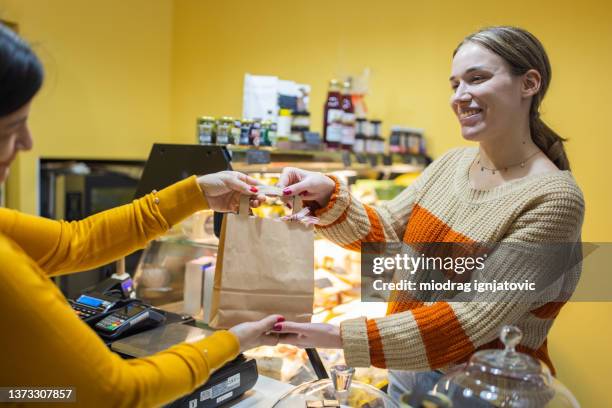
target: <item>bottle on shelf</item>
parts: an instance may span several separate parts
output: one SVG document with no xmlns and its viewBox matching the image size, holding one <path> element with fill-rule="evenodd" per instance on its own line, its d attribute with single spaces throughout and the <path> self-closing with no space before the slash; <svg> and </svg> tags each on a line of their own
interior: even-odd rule
<svg viewBox="0 0 612 408">
<path fill-rule="evenodd" d="M 356 134 L 355 133 L 355 113 L 352 101 L 351 88 L 351 83 L 348 81 L 344 81 L 341 99 L 341 105 L 343 113 L 342 116 L 342 130 L 341 147 L 345 150 L 352 150 L 355 143 Z"/>
<path fill-rule="evenodd" d="M 292 113 L 292 117 L 290 137 L 290 141 L 295 142 L 304 142 L 304 134 L 310 130 L 310 113 L 307 111 L 296 111 Z"/>
<path fill-rule="evenodd" d="M 211 144 L 215 143 L 214 130 L 215 132 L 215 118 L 208 116 L 204 116 L 197 119 L 197 137 L 198 143 L 203 144 Z"/>
<path fill-rule="evenodd" d="M 230 144 L 235 144 L 235 145 L 239 144 L 241 132 L 241 120 L 232 118 L 232 124 L 230 130 Z"/>
<path fill-rule="evenodd" d="M 390 153 L 400 153 L 401 151 L 401 145 L 402 131 L 401 127 L 397 126 L 393 126 L 391 132 L 389 139 L 389 149 Z"/>
<path fill-rule="evenodd" d="M 370 121 L 371 127 L 372 139 L 374 147 L 373 148 L 373 153 L 380 154 L 385 154 L 385 139 L 381 135 L 381 125 L 382 121 L 380 120 L 374 119 Z"/>
<path fill-rule="evenodd" d="M 377 142 L 373 133 L 373 127 L 371 121 L 367 121 L 364 128 L 365 148 L 365 152 L 369 154 L 373 154 L 377 153 Z"/>
<path fill-rule="evenodd" d="M 292 115 L 292 111 L 289 109 L 280 109 L 278 118 L 277 127 L 277 141 L 281 141 L 285 142 L 290 140 L 291 129 Z"/>
<path fill-rule="evenodd" d="M 261 142 L 261 119 L 255 118 L 252 124 L 250 133 L 249 138 L 250 143 L 248 144 L 255 146 L 259 146 Z"/>
<path fill-rule="evenodd" d="M 260 145 L 263 146 L 272 146 L 272 142 L 270 138 L 271 121 L 269 120 L 264 120 L 261 124 L 261 128 Z"/>
<path fill-rule="evenodd" d="M 365 143 L 366 141 L 365 133 L 365 128 L 367 125 L 367 119 L 363 118 L 356 118 L 356 127 L 355 142 L 353 147 L 353 151 L 358 154 L 365 153 L 366 151 Z"/>
<path fill-rule="evenodd" d="M 233 121 L 228 117 L 221 117 L 217 122 L 216 143 L 220 145 L 225 145 L 229 144 L 230 131 L 231 125 L 232 127 Z"/>
<path fill-rule="evenodd" d="M 277 126 L 276 122 L 272 121 L 270 121 L 268 130 L 267 132 L 269 141 L 271 146 L 276 146 L 277 142 Z"/>
<path fill-rule="evenodd" d="M 243 145 L 250 145 L 250 137 L 251 127 L 253 123 L 253 121 L 248 119 L 243 119 L 241 124 L 240 135 L 239 139 L 238 144 Z"/>
<path fill-rule="evenodd" d="M 325 144 L 330 148 L 335 149 L 340 147 L 342 138 L 342 121 L 343 111 L 341 105 L 341 99 L 340 88 L 338 80 L 332 79 L 329 84 L 329 87 L 327 97 L 324 108 L 323 137 Z"/>
</svg>

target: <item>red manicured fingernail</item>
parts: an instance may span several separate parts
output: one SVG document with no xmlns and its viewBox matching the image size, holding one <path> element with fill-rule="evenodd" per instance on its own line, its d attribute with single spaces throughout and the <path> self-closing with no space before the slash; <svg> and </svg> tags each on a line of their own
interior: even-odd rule
<svg viewBox="0 0 612 408">
<path fill-rule="evenodd" d="M 258 192 L 258 189 L 255 187 L 251 187 L 250 190 L 251 192 L 256 193 Z"/>
<path fill-rule="evenodd" d="M 277 323 L 277 324 L 274 325 L 273 328 L 274 331 L 281 331 L 282 327 L 282 325 Z"/>
<path fill-rule="evenodd" d="M 292 193 L 291 189 L 286 188 L 283 190 L 283 194 L 286 195 L 291 195 Z"/>
<path fill-rule="evenodd" d="M 301 196 L 305 196 L 307 193 L 308 195 L 308 191 L 304 191 L 298 194 Z"/>
<path fill-rule="evenodd" d="M 285 318 L 283 317 L 278 317 L 277 319 L 277 323 L 280 323 L 285 321 Z"/>
</svg>

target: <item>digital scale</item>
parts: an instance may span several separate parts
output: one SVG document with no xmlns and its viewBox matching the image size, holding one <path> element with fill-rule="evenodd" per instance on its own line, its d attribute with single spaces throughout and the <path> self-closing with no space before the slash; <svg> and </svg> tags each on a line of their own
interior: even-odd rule
<svg viewBox="0 0 612 408">
<path fill-rule="evenodd" d="M 258 377 L 258 373 L 255 360 L 245 358 L 242 354 L 212 374 L 206 383 L 196 389 L 191 393 L 167 405 L 166 408 L 215 408 L 241 396 L 247 391 L 254 387 Z M 137 358 L 149 356 L 183 342 L 192 343 L 211 335 L 215 331 L 203 329 L 186 324 L 178 323 L 171 323 L 111 343 L 111 349 L 125 358 Z"/>
</svg>

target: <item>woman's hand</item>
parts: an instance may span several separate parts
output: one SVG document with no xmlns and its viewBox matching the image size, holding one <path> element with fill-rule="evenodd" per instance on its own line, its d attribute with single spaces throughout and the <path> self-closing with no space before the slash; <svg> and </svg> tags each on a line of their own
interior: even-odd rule
<svg viewBox="0 0 612 408">
<path fill-rule="evenodd" d="M 284 322 L 280 322 L 274 325 L 274 331 L 281 334 L 279 339 L 279 343 L 289 344 L 304 348 L 319 348 L 338 349 L 342 348 L 342 342 L 339 328 L 333 325 L 324 323 L 306 323 Z"/>
<path fill-rule="evenodd" d="M 275 325 L 284 321 L 284 318 L 280 315 L 270 315 L 263 319 L 258 321 L 239 324 L 228 330 L 238 338 L 240 345 L 240 352 L 256 347 L 264 345 L 273 346 L 277 344 L 280 337 L 272 331 Z"/>
<path fill-rule="evenodd" d="M 304 201 L 316 201 L 321 207 L 325 207 L 335 189 L 335 183 L 333 180 L 321 173 L 308 171 L 291 167 L 285 167 L 282 172 L 277 186 L 283 187 L 283 194 L 286 196 L 300 195 Z"/>
<path fill-rule="evenodd" d="M 239 209 L 240 195 L 250 195 L 250 207 L 257 207 L 267 199 L 264 195 L 257 195 L 259 182 L 257 180 L 242 173 L 234 171 L 223 171 L 198 177 L 197 181 L 203 191 L 206 198 L 211 209 L 220 212 L 235 212 Z"/>
</svg>

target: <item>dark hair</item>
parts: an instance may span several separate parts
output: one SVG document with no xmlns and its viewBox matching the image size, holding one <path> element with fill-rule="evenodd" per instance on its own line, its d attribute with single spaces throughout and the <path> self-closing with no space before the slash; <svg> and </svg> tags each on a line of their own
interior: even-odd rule
<svg viewBox="0 0 612 408">
<path fill-rule="evenodd" d="M 43 79 L 43 69 L 41 63 L 28 44 L 15 33 L 7 27 L 0 23 L 0 116 L 4 116 L 17 110 L 29 102 L 38 91 L 42 85 Z"/>
<path fill-rule="evenodd" d="M 475 43 L 484 47 L 498 55 L 505 60 L 514 75 L 522 75 L 531 69 L 537 70 L 541 77 L 541 86 L 539 92 L 533 96 L 530 109 L 529 118 L 531 137 L 534 142 L 560 170 L 570 170 L 569 162 L 563 145 L 564 139 L 543 122 L 539 113 L 539 108 L 551 81 L 551 66 L 546 52 L 540 41 L 533 35 L 524 29 L 508 26 L 495 26 L 484 28 L 468 36 L 458 45 L 453 54 L 454 57 L 461 46 L 468 42 Z"/>
</svg>

